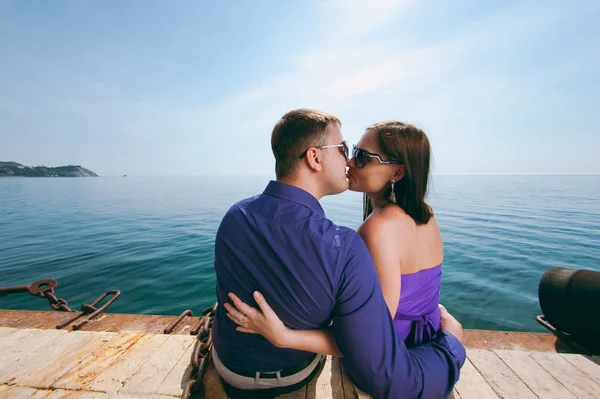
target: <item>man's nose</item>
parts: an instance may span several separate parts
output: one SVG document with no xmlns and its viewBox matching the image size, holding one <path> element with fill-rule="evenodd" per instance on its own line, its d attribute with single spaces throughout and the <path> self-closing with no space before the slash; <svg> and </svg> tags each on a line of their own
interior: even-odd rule
<svg viewBox="0 0 600 399">
<path fill-rule="evenodd" d="M 348 159 L 346 166 L 348 167 L 352 167 L 356 166 L 354 164 L 354 157 L 352 157 Z"/>
</svg>

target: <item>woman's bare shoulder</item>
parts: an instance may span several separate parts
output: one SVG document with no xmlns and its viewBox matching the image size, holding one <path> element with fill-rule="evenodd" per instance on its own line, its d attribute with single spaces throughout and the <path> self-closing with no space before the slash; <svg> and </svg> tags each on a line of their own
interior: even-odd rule
<svg viewBox="0 0 600 399">
<path fill-rule="evenodd" d="M 399 208 L 397 210 L 389 207 L 370 215 L 362 224 L 357 231 L 362 235 L 364 234 L 373 235 L 388 235 L 392 233 L 396 235 L 404 230 L 410 229 L 414 229 L 415 223 L 404 211 Z"/>
</svg>

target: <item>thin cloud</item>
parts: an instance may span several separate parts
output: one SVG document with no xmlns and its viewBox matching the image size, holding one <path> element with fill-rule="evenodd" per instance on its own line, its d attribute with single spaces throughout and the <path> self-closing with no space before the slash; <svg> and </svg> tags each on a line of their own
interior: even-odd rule
<svg viewBox="0 0 600 399">
<path fill-rule="evenodd" d="M 384 36 L 381 32 L 391 32 L 394 24 L 407 19 L 410 12 L 430 7 L 417 2 L 383 0 L 376 2 L 332 0 L 317 3 L 315 29 L 324 33 L 305 45 L 310 51 L 299 53 L 290 52 L 281 55 L 290 60 L 285 70 L 269 70 L 268 77 L 241 85 L 235 95 L 208 106 L 201 106 L 190 101 L 168 101 L 158 95 L 135 95 L 125 87 L 117 87 L 109 81 L 81 83 L 81 89 L 72 90 L 70 96 L 62 93 L 58 82 L 40 96 L 32 85 L 30 97 L 78 118 L 85 125 L 98 127 L 138 141 L 160 139 L 168 145 L 153 150 L 177 153 L 178 162 L 183 163 L 193 173 L 204 173 L 200 166 L 196 167 L 198 148 L 210 148 L 210 152 L 203 152 L 203 165 L 218 162 L 219 154 L 245 159 L 248 163 L 241 172 L 238 165 L 219 164 L 219 174 L 265 174 L 273 169 L 268 135 L 277 119 L 291 109 L 303 107 L 324 109 L 342 117 L 344 134 L 351 140 L 358 138 L 365 126 L 377 120 L 396 118 L 416 123 L 426 130 L 436 145 L 436 164 L 441 172 L 450 173 L 498 167 L 488 162 L 497 143 L 499 130 L 487 126 L 486 122 L 501 115 L 514 115 L 523 98 L 536 98 L 536 91 L 548 80 L 566 79 L 586 61 L 598 62 L 597 57 L 582 51 L 563 61 L 549 66 L 540 61 L 528 77 L 523 73 L 499 73 L 493 62 L 517 65 L 525 57 L 510 59 L 516 49 L 524 52 L 544 42 L 544 35 L 577 23 L 578 19 L 599 9 L 600 5 L 576 3 L 566 6 L 561 2 L 520 2 L 485 13 L 454 28 L 419 41 L 419 32 L 412 38 Z M 4 109 L 17 109 L 22 102 L 4 101 L 0 105 Z M 478 141 L 481 145 L 477 153 L 469 153 L 465 148 Z M 516 160 L 524 167 L 529 168 L 528 162 Z M 539 109 L 540 118 L 549 116 Z"/>
</svg>

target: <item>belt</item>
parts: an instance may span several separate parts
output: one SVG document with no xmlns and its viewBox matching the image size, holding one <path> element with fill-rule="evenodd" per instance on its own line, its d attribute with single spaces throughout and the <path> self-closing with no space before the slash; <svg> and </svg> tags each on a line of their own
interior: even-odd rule
<svg viewBox="0 0 600 399">
<path fill-rule="evenodd" d="M 313 358 L 308 360 L 297 365 L 286 368 L 279 370 L 279 376 L 282 377 L 293 375 L 307 368 L 315 359 Z M 255 378 L 257 372 L 253 372 L 235 369 L 228 367 L 230 371 L 238 375 L 253 378 Z M 269 378 L 273 379 L 277 378 L 277 371 L 272 372 L 258 372 L 258 378 L 262 378 L 265 379 Z"/>
</svg>

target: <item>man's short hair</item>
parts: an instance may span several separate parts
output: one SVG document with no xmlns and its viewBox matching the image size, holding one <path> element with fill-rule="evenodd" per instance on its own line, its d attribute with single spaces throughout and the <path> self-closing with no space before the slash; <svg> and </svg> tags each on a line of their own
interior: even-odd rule
<svg viewBox="0 0 600 399">
<path fill-rule="evenodd" d="M 275 126 L 272 133 L 271 144 L 276 163 L 275 170 L 277 179 L 288 177 L 294 177 L 302 153 L 312 146 L 326 145 L 328 134 L 327 128 L 331 124 L 341 125 L 340 120 L 333 115 L 322 111 L 306 109 L 297 109 L 289 112 L 284 115 Z"/>
</svg>

